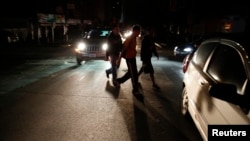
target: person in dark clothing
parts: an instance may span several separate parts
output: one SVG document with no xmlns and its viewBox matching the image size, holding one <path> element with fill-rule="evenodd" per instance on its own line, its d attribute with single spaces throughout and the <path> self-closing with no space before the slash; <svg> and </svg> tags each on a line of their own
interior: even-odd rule
<svg viewBox="0 0 250 141">
<path fill-rule="evenodd" d="M 136 48 L 137 42 L 136 44 L 136 39 L 139 35 L 141 31 L 141 27 L 138 25 L 134 25 L 132 29 L 132 33 L 129 37 L 128 36 L 124 42 L 123 48 L 120 55 L 118 60 L 118 64 L 120 63 L 122 55 L 123 53 L 124 58 L 125 58 L 128 69 L 128 71 L 121 77 L 116 79 L 117 84 L 120 85 L 120 84 L 125 82 L 126 81 L 130 78 L 131 78 L 132 85 L 133 89 L 132 91 L 134 95 L 137 98 L 143 98 L 142 94 L 139 92 L 138 85 L 138 72 L 137 68 L 136 59 L 137 52 Z"/>
<path fill-rule="evenodd" d="M 120 33 L 119 27 L 118 25 L 114 25 L 112 28 L 112 31 L 108 37 L 108 40 L 109 48 L 106 52 L 106 59 L 104 60 L 108 61 L 109 60 L 111 64 L 111 67 L 105 71 L 106 73 L 107 78 L 109 78 L 109 74 L 113 73 L 112 74 L 112 81 L 114 86 L 118 86 L 113 82 L 116 80 L 117 76 L 117 70 L 119 66 L 116 63 L 117 60 L 119 56 L 122 49 L 122 39 Z"/>
<path fill-rule="evenodd" d="M 151 59 L 153 55 L 154 54 L 159 60 L 159 56 L 158 53 L 156 49 L 155 40 L 155 32 L 154 28 L 150 28 L 148 34 L 144 36 L 143 41 L 142 39 L 141 49 L 141 53 L 140 55 L 142 63 L 142 66 L 139 71 L 138 74 L 139 76 L 143 71 L 146 74 L 150 73 L 150 77 L 153 84 L 153 88 L 160 89 L 160 87 L 156 84 L 154 74 L 154 69 L 152 64 Z"/>
</svg>

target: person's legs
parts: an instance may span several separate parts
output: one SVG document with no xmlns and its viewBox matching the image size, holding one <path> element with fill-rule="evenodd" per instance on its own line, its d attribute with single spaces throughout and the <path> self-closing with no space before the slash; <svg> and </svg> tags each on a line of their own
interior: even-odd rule
<svg viewBox="0 0 250 141">
<path fill-rule="evenodd" d="M 153 85 L 157 84 L 155 82 L 154 74 L 152 73 L 150 73 L 150 77 L 153 84 Z"/>
<path fill-rule="evenodd" d="M 112 65 L 111 56 L 109 56 L 110 61 L 109 59 L 111 66 L 110 68 L 105 70 L 106 74 L 106 77 L 109 78 L 109 74 L 113 73 L 112 72 Z"/>
<path fill-rule="evenodd" d="M 107 78 L 109 78 L 109 74 L 113 73 L 112 74 L 112 79 L 113 81 L 116 80 L 117 76 L 117 67 L 118 67 L 116 63 L 116 61 L 118 58 L 118 56 L 116 55 L 110 55 L 110 62 L 111 66 L 108 70 L 107 68 L 106 71 Z"/>
<path fill-rule="evenodd" d="M 117 76 L 117 66 L 116 61 L 118 57 L 115 55 L 111 55 L 111 68 L 112 76 L 112 80 L 116 80 Z"/>
<path fill-rule="evenodd" d="M 109 78 L 109 75 L 112 71 L 112 67 L 108 68 L 110 69 L 106 69 L 105 73 L 106 71 L 106 77 Z"/>
<path fill-rule="evenodd" d="M 143 71 L 143 66 L 142 66 L 139 71 L 138 74 L 138 78 L 140 76 Z"/>
<path fill-rule="evenodd" d="M 136 58 L 135 58 L 128 59 L 127 63 L 128 67 L 128 69 L 130 72 L 131 76 L 131 80 L 133 88 L 133 92 L 138 93 L 138 73 L 136 61 Z"/>
<path fill-rule="evenodd" d="M 128 71 L 121 77 L 116 79 L 117 82 L 119 83 L 123 83 L 128 80 L 131 76 L 131 73 L 128 66 L 129 66 L 129 63 L 126 58 L 126 62 L 128 69 Z"/>
<path fill-rule="evenodd" d="M 153 85 L 152 84 L 153 88 L 160 89 L 160 87 L 156 84 L 154 76 L 154 73 L 150 73 L 150 75 Z"/>
<path fill-rule="evenodd" d="M 161 89 L 160 88 L 155 82 L 154 74 L 150 74 L 150 75 L 153 85 L 152 84 L 153 88 L 157 89 Z"/>
<path fill-rule="evenodd" d="M 148 62 L 148 66 L 147 66 L 150 73 L 150 77 L 153 84 L 153 86 L 152 84 L 153 88 L 160 89 L 160 87 L 156 84 L 154 74 L 154 69 L 152 63 L 150 62 L 152 61 Z"/>
</svg>

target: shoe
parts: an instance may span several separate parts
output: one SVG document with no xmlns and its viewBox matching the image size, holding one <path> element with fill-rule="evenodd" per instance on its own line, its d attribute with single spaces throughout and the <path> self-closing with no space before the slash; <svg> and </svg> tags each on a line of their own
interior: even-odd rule
<svg viewBox="0 0 250 141">
<path fill-rule="evenodd" d="M 136 99 L 142 102 L 144 101 L 144 96 L 138 91 L 133 91 L 133 94 Z"/>
<path fill-rule="evenodd" d="M 161 88 L 156 84 L 151 85 L 154 87 L 152 88 L 159 89 Z"/>
<path fill-rule="evenodd" d="M 109 78 L 109 74 L 106 70 L 105 73 L 106 71 L 106 77 Z"/>
<path fill-rule="evenodd" d="M 120 88 L 120 83 L 116 81 L 113 81 L 113 85 L 117 88 Z"/>
<path fill-rule="evenodd" d="M 144 96 L 138 91 L 134 91 L 133 94 L 134 96 L 139 95 Z"/>
</svg>

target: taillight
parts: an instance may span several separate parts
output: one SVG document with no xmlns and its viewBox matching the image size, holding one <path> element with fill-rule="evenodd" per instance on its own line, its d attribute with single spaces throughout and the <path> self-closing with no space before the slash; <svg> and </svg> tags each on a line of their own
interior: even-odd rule
<svg viewBox="0 0 250 141">
<path fill-rule="evenodd" d="M 190 60 L 192 59 L 193 53 L 191 53 L 187 55 L 183 60 L 183 67 L 182 70 L 183 68 L 183 72 L 184 74 L 187 70 Z"/>
</svg>

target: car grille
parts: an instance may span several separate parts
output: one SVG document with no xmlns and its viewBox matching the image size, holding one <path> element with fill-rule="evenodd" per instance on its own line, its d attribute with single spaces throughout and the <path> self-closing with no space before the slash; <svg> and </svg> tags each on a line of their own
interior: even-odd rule
<svg viewBox="0 0 250 141">
<path fill-rule="evenodd" d="M 89 52 L 93 52 L 100 51 L 100 47 L 97 45 L 90 45 L 88 46 L 86 51 Z"/>
</svg>

